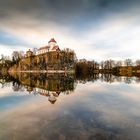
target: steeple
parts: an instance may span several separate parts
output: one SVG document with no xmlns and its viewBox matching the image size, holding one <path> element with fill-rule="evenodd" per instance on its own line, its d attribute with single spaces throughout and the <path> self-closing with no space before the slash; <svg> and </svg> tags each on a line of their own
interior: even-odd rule
<svg viewBox="0 0 140 140">
<path fill-rule="evenodd" d="M 50 50 L 52 50 L 56 45 L 57 47 L 57 43 L 54 38 L 51 38 L 49 42 L 48 43 L 49 48 L 50 46 Z"/>
<path fill-rule="evenodd" d="M 52 43 L 57 43 L 54 38 L 51 38 L 49 42 L 48 43 L 54 42 Z"/>
</svg>

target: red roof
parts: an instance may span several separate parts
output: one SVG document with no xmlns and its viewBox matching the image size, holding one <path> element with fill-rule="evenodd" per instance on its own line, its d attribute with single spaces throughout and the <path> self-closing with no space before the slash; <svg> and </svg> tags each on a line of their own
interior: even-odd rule
<svg viewBox="0 0 140 140">
<path fill-rule="evenodd" d="M 49 49 L 49 46 L 45 46 L 40 48 L 37 50 Z"/>
<path fill-rule="evenodd" d="M 54 38 L 51 38 L 51 39 L 48 43 L 52 42 L 57 43 Z"/>
<path fill-rule="evenodd" d="M 55 46 L 51 49 L 54 50 L 58 49 L 58 46 Z"/>
<path fill-rule="evenodd" d="M 45 96 L 50 96 L 47 94 L 43 93 L 39 93 L 40 95 Z"/>
</svg>

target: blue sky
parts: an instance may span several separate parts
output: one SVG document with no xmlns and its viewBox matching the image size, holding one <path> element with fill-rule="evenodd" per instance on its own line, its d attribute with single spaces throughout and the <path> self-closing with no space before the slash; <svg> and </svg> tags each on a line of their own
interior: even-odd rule
<svg viewBox="0 0 140 140">
<path fill-rule="evenodd" d="M 78 58 L 86 58 L 91 60 L 94 59 L 100 61 L 106 59 L 113 59 L 117 60 L 129 58 L 136 59 L 140 59 L 140 14 L 140 0 L 58 0 L 17 0 L 6 0 L 4 1 L 0 1 L 0 53 L 5 55 L 9 55 L 15 50 L 21 50 L 25 51 L 30 48 L 36 47 L 38 48 L 42 46 L 47 44 L 50 38 L 54 37 L 58 43 L 60 49 L 67 48 L 67 47 L 75 50 Z"/>
</svg>

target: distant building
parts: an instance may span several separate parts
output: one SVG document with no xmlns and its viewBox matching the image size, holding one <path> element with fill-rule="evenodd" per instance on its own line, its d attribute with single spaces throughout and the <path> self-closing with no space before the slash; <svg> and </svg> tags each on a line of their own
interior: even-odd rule
<svg viewBox="0 0 140 140">
<path fill-rule="evenodd" d="M 48 99 L 48 102 L 49 100 L 51 104 L 54 104 L 56 101 L 57 100 L 55 96 L 51 95 L 50 95 Z"/>
<path fill-rule="evenodd" d="M 36 51 L 36 55 L 38 55 L 43 54 L 47 52 L 51 52 L 60 50 L 58 45 L 57 44 L 57 43 L 53 37 L 48 43 L 48 45 L 40 48 Z"/>
<path fill-rule="evenodd" d="M 33 90 L 33 87 L 27 86 L 27 90 L 30 94 Z"/>
<path fill-rule="evenodd" d="M 29 49 L 26 53 L 26 57 L 29 57 L 33 55 L 33 52 Z"/>
<path fill-rule="evenodd" d="M 36 88 L 36 93 L 37 91 L 40 95 L 48 97 L 48 101 L 50 101 L 53 105 L 56 101 L 58 96 L 59 96 L 60 92 L 54 91 L 49 91 L 44 89 L 38 88 Z"/>
<path fill-rule="evenodd" d="M 63 72 L 69 70 L 73 70 L 74 68 L 75 55 L 74 51 L 68 49 L 64 50 L 60 50 L 58 45 L 54 38 L 52 38 L 48 43 L 48 45 L 40 48 L 39 49 L 35 48 L 34 47 L 31 51 L 30 48 L 26 53 L 24 57 L 19 61 L 18 68 L 14 67 L 11 68 L 15 70 L 18 69 L 20 71 L 43 71 L 55 70 L 54 72 L 58 72 L 56 70 L 63 70 L 60 72 Z"/>
</svg>

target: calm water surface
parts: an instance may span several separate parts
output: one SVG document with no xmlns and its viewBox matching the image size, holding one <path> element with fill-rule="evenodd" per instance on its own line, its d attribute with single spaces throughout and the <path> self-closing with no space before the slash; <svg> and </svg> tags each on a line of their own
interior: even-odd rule
<svg viewBox="0 0 140 140">
<path fill-rule="evenodd" d="M 98 80 L 94 82 L 92 81 L 80 82 L 77 80 L 74 85 L 75 89 L 70 91 L 56 92 L 52 90 L 49 91 L 44 89 L 35 87 L 31 89 L 27 86 L 17 85 L 12 82 L 8 82 L 4 84 L 0 84 L 0 140 L 140 140 L 140 83 L 136 82 L 134 79 L 128 79 L 132 82 L 121 82 L 115 81 L 111 83 Z"/>
</svg>

